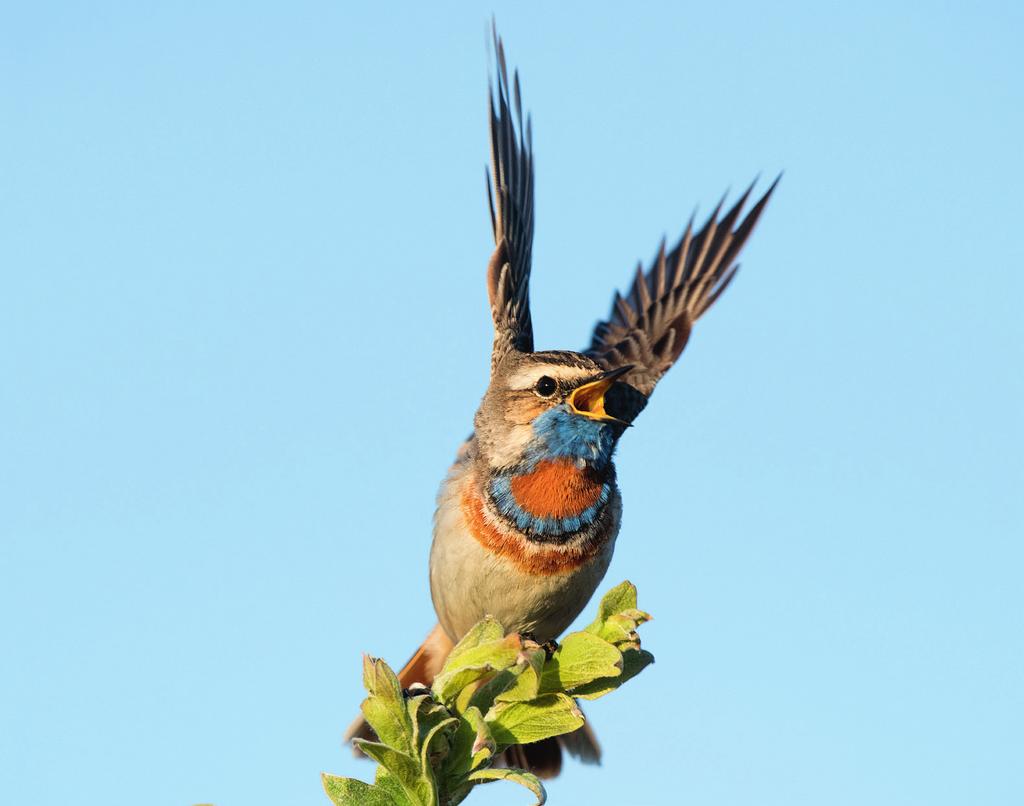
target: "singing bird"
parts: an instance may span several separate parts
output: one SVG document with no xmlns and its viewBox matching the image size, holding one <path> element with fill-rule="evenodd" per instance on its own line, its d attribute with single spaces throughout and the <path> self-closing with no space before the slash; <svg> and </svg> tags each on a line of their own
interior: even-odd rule
<svg viewBox="0 0 1024 806">
<path fill-rule="evenodd" d="M 491 614 L 508 630 L 530 634 L 541 642 L 557 638 L 584 608 L 608 569 L 620 525 L 621 503 L 612 456 L 620 438 L 646 404 L 657 383 L 683 352 L 695 322 L 712 306 L 737 274 L 736 260 L 779 180 L 742 216 L 753 185 L 721 216 L 724 198 L 696 233 L 691 220 L 678 243 L 667 252 L 664 240 L 648 272 L 639 266 L 628 295 L 615 294 L 610 316 L 597 324 L 585 351 L 535 351 L 529 300 L 534 211 L 534 166 L 530 118 L 524 125 L 518 71 L 510 84 L 502 42 L 495 33 L 496 85 L 490 88 L 490 170 L 487 186 L 495 248 L 487 267 L 486 280 L 494 329 L 490 381 L 475 417 L 473 434 L 461 447 L 438 495 L 429 568 L 432 599 L 439 623 L 399 675 L 402 685 L 430 684 L 453 646 L 474 623 Z M 547 776 L 558 773 L 562 761 L 558 739 L 512 749 L 508 763 Z M 598 761 L 600 748 L 587 725 L 559 742 L 583 761 Z M 350 727 L 348 737 L 368 734 L 361 718 Z"/>
</svg>

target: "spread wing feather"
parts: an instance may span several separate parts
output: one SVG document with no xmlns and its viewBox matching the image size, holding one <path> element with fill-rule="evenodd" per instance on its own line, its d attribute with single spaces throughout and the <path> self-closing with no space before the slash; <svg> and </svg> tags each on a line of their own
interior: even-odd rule
<svg viewBox="0 0 1024 806">
<path fill-rule="evenodd" d="M 518 72 L 514 73 L 510 86 L 502 41 L 492 27 L 497 69 L 497 87 L 491 89 L 489 103 L 491 170 L 487 183 L 493 233 L 496 246 L 488 267 L 487 284 L 495 332 L 492 356 L 492 370 L 509 351 L 531 352 L 533 348 L 532 324 L 529 305 L 529 286 L 534 216 L 533 193 L 534 174 L 531 123 L 528 116 L 524 128 Z"/>
<path fill-rule="evenodd" d="M 724 198 L 717 205 L 702 228 L 694 234 L 692 217 L 678 244 L 666 254 L 664 240 L 652 265 L 647 272 L 639 265 L 631 289 L 625 297 L 616 292 L 608 319 L 597 323 L 587 353 L 608 370 L 632 363 L 634 369 L 623 379 L 645 395 L 650 395 L 658 381 L 681 355 L 696 320 L 710 308 L 731 282 L 739 267 L 735 261 L 761 215 L 779 180 L 776 181 L 741 220 L 743 208 L 753 190 L 753 184 L 719 220 Z"/>
</svg>

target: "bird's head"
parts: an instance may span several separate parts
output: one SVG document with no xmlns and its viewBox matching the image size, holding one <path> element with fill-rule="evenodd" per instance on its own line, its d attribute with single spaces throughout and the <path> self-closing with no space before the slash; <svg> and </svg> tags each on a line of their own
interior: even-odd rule
<svg viewBox="0 0 1024 806">
<path fill-rule="evenodd" d="M 510 353 L 496 366 L 475 421 L 477 439 L 483 456 L 491 468 L 507 468 L 541 458 L 566 457 L 600 468 L 608 464 L 620 436 L 638 411 L 637 398 L 642 396 L 633 388 L 620 380 L 633 367 L 627 366 L 608 371 L 586 355 L 565 351 Z"/>
</svg>

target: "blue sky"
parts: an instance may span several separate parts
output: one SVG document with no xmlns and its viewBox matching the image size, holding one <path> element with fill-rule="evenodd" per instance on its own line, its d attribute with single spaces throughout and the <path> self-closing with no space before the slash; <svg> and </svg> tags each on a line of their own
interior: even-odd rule
<svg viewBox="0 0 1024 806">
<path fill-rule="evenodd" d="M 426 574 L 434 493 L 486 385 L 490 338 L 483 277 L 490 246 L 484 189 L 487 5 L 439 3 L 350 8 L 340 3 L 184 3 L 162 8 L 106 3 L 5 4 L 0 32 L 0 537 L 0 725 L 0 790 L 11 804 L 323 804 L 319 772 L 370 776 L 339 744 L 360 699 L 359 652 L 370 651 L 400 665 L 433 624 Z M 605 587 L 629 577 L 654 617 L 643 638 L 659 662 L 622 692 L 588 709 L 606 750 L 602 768 L 572 766 L 549 789 L 551 804 L 997 804 L 1021 802 L 1024 518 L 1024 344 L 1020 185 L 1024 177 L 1024 15 L 1015 3 L 949 4 L 646 4 L 640 7 L 503 3 L 493 7 L 534 118 L 538 176 L 533 312 L 539 348 L 579 348 L 632 268 L 727 190 L 787 172 L 730 289 L 705 320 L 618 453 L 625 521 Z M 528 803 L 512 785 L 478 794 L 480 804 Z"/>
</svg>

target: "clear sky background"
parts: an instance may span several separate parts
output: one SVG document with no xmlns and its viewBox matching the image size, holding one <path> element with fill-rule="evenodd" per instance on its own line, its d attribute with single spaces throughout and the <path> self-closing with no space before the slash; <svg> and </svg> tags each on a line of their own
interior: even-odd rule
<svg viewBox="0 0 1024 806">
<path fill-rule="evenodd" d="M 0 800 L 11 804 L 325 804 L 319 772 L 371 776 L 339 742 L 361 699 L 359 653 L 368 650 L 400 665 L 433 625 L 426 570 L 434 494 L 487 383 L 490 330 L 483 276 L 490 247 L 485 197 L 487 25 L 493 6 L 432 2 L 356 9 L 340 2 L 151 3 L 4 3 L 0 35 Z M 535 123 L 538 210 L 533 290 L 538 347 L 579 348 L 637 262 L 730 190 L 786 172 L 729 292 L 706 318 L 618 453 L 625 521 L 605 587 L 629 577 L 656 618 L 643 634 L 658 663 L 626 689 L 588 709 L 606 751 L 601 769 L 572 765 L 549 789 L 551 804 L 1007 804 L 1024 802 L 1024 596 L 1024 460 L 1021 187 L 1024 176 L 1024 14 L 1017 3 L 825 4 L 821 2 L 646 5 L 499 3 L 494 9 Z M 472 798 L 482 804 L 528 804 L 526 791 L 498 784 Z"/>
</svg>

